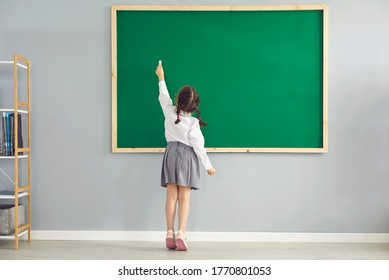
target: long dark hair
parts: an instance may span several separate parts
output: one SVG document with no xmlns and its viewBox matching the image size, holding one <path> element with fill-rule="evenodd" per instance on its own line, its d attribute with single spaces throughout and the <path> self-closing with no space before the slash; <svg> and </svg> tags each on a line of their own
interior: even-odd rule
<svg viewBox="0 0 389 280">
<path fill-rule="evenodd" d="M 197 92 L 193 87 L 189 86 L 185 86 L 180 89 L 180 90 L 176 98 L 177 110 L 176 108 L 177 118 L 174 124 L 178 124 L 180 121 L 180 111 L 191 113 L 195 111 L 196 111 L 197 117 L 199 121 L 199 125 L 202 126 L 206 126 L 207 124 L 202 121 L 201 118 L 200 112 L 198 106 L 200 102 L 200 100 L 199 96 Z"/>
</svg>

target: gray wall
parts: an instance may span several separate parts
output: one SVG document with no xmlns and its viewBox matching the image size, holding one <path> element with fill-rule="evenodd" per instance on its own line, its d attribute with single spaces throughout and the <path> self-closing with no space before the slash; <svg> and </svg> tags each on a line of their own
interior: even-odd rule
<svg viewBox="0 0 389 280">
<path fill-rule="evenodd" d="M 210 158 L 219 173 L 212 178 L 203 173 L 200 192 L 193 192 L 188 230 L 196 231 L 365 232 L 389 233 L 389 0 L 347 1 L 328 0 L 330 13 L 329 24 L 329 154 L 210 154 Z M 164 230 L 164 189 L 159 186 L 162 154 L 111 154 L 111 28 L 110 6 L 117 4 L 140 4 L 140 1 L 98 1 L 0 0 L 0 60 L 10 59 L 15 51 L 32 61 L 32 146 L 33 230 Z M 306 4 L 308 1 L 215 1 L 180 1 L 154 0 L 145 3 L 163 5 L 189 5 L 193 4 L 226 5 Z M 164 32 L 162 24 L 155 27 L 155 32 Z M 309 4 L 322 4 L 323 1 L 311 0 Z"/>
</svg>

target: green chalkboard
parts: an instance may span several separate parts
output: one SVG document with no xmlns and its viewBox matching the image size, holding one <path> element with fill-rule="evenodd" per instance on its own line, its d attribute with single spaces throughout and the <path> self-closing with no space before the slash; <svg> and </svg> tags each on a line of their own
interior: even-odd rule
<svg viewBox="0 0 389 280">
<path fill-rule="evenodd" d="M 112 140 L 114 152 L 150 152 L 162 151 L 166 144 L 164 136 L 164 117 L 158 101 L 158 80 L 154 72 L 159 60 L 163 61 L 166 81 L 172 100 L 183 85 L 190 85 L 196 88 L 201 98 L 200 109 L 202 118 L 209 125 L 202 129 L 208 150 L 219 152 L 327 152 L 326 21 L 326 6 L 300 6 L 289 9 L 284 7 L 269 9 L 253 8 L 232 10 L 226 7 L 218 9 L 203 7 L 199 10 L 175 8 L 171 9 L 124 7 L 114 6 L 112 10 L 112 65 L 113 69 Z"/>
</svg>

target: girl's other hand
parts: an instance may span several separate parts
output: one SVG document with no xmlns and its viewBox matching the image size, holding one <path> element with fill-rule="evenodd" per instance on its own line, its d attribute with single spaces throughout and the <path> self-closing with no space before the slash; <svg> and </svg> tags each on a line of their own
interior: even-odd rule
<svg viewBox="0 0 389 280">
<path fill-rule="evenodd" d="M 211 176 L 215 174 L 216 172 L 217 171 L 213 168 L 212 168 L 208 170 L 207 169 L 208 175 L 212 175 Z"/>
<path fill-rule="evenodd" d="M 163 81 L 164 79 L 164 71 L 162 65 L 163 64 L 159 64 L 157 68 L 156 69 L 156 74 L 158 77 L 159 81 Z"/>
</svg>

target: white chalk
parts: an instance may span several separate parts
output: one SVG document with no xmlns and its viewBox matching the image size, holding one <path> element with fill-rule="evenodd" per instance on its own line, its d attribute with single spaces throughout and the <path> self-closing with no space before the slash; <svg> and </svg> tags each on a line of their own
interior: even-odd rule
<svg viewBox="0 0 389 280">
<path fill-rule="evenodd" d="M 159 60 L 159 64 L 162 64 L 162 60 Z"/>
</svg>

